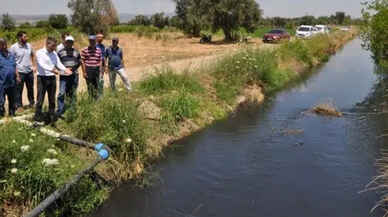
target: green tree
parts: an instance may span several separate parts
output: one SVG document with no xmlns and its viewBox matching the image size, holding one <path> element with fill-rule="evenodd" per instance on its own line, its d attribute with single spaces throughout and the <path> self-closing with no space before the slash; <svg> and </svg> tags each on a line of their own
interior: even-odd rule
<svg viewBox="0 0 388 217">
<path fill-rule="evenodd" d="M 345 20 L 346 16 L 345 12 L 336 12 L 335 16 L 336 22 L 336 24 L 343 25 Z"/>
<path fill-rule="evenodd" d="M 13 18 L 7 13 L 2 15 L 2 24 L 1 26 L 4 30 L 8 31 L 13 30 L 15 27 L 15 22 Z"/>
<path fill-rule="evenodd" d="M 169 18 L 164 15 L 164 13 L 157 13 L 153 15 L 152 15 L 150 19 L 152 25 L 160 29 L 164 28 L 164 27 L 169 25 Z"/>
<path fill-rule="evenodd" d="M 388 66 L 388 0 L 370 0 L 364 3 L 364 7 L 362 11 L 363 19 L 363 23 L 361 31 L 361 38 L 363 39 L 365 48 L 372 51 L 374 60 L 378 63 L 383 65 Z"/>
<path fill-rule="evenodd" d="M 134 17 L 129 23 L 131 25 L 140 25 L 147 26 L 151 25 L 151 21 L 150 20 L 147 16 L 143 15 L 138 15 Z"/>
<path fill-rule="evenodd" d="M 240 27 L 244 27 L 250 32 L 254 31 L 258 24 L 261 18 L 262 14 L 258 3 L 254 0 L 209 0 L 209 12 L 211 25 L 214 32 L 222 29 L 224 33 L 226 41 L 232 41 L 236 39 L 233 36 L 233 32 L 238 30 Z"/>
<path fill-rule="evenodd" d="M 81 31 L 90 34 L 94 34 L 100 32 L 107 33 L 110 25 L 117 25 L 119 22 L 117 12 L 111 0 L 69 0 L 68 6 L 73 12 L 71 19 L 74 26 L 80 27 Z"/>
<path fill-rule="evenodd" d="M 314 25 L 316 24 L 316 20 L 314 16 L 307 15 L 302 17 L 301 17 L 299 22 L 301 26 L 302 25 Z"/>
<path fill-rule="evenodd" d="M 23 23 L 19 26 L 19 27 L 23 29 L 26 28 L 31 28 L 32 27 L 31 23 L 27 22 Z"/>
<path fill-rule="evenodd" d="M 272 20 L 272 25 L 276 27 L 284 27 L 287 23 L 287 22 L 286 18 L 278 17 L 273 17 Z"/>
<path fill-rule="evenodd" d="M 201 30 L 209 28 L 209 18 L 208 11 L 209 13 L 208 7 L 209 5 L 207 0 L 173 0 L 176 4 L 176 11 L 177 16 L 181 21 L 184 33 L 197 37 L 200 37 Z"/>
<path fill-rule="evenodd" d="M 50 25 L 49 21 L 45 20 L 42 20 L 38 21 L 35 25 L 35 27 L 40 28 L 45 28 L 50 27 Z"/>
<path fill-rule="evenodd" d="M 183 24 L 181 20 L 178 16 L 174 16 L 170 18 L 169 23 L 170 26 L 181 29 L 183 28 Z"/>
<path fill-rule="evenodd" d="M 63 29 L 67 28 L 68 24 L 68 19 L 66 15 L 54 15 L 54 14 L 49 16 L 49 23 L 53 28 L 58 29 Z"/>
</svg>

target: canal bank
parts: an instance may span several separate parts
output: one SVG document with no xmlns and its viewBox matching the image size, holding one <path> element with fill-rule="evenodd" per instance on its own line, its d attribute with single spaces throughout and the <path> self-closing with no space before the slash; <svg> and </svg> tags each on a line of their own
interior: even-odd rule
<svg viewBox="0 0 388 217">
<path fill-rule="evenodd" d="M 269 51 L 247 49 L 218 61 L 212 66 L 204 66 L 203 71 L 178 74 L 167 68 L 156 75 L 137 84 L 134 92 L 130 94 L 123 92 L 113 93 L 107 92 L 103 98 L 96 102 L 88 100 L 86 96 L 81 96 L 76 110 L 70 110 L 65 114 L 65 119 L 58 122 L 55 130 L 63 132 L 91 142 L 101 141 L 109 145 L 113 150 L 111 159 L 97 168 L 97 172 L 86 178 L 82 185 L 74 188 L 65 200 L 59 201 L 49 212 L 59 215 L 64 211 L 67 216 L 80 216 L 88 213 L 103 202 L 108 195 L 108 191 L 118 184 L 130 180 L 144 180 L 142 176 L 147 168 L 160 158 L 165 147 L 178 140 L 208 126 L 218 120 L 223 120 L 248 100 L 259 102 L 264 101 L 264 96 L 282 88 L 291 81 L 301 79 L 314 67 L 326 61 L 331 54 L 355 36 L 352 32 L 337 32 L 327 36 L 322 36 L 306 41 L 298 41 L 285 44 L 278 49 Z M 71 147 L 61 143 L 55 143 L 53 147 L 66 156 L 57 167 L 41 170 L 41 157 L 48 154 L 42 150 L 50 147 L 49 140 L 45 141 L 45 145 L 37 156 L 35 151 L 28 152 L 37 160 L 25 164 L 14 174 L 12 157 L 19 150 L 10 145 L 12 153 L 3 152 L 8 156 L 3 172 L 6 176 L 2 185 L 7 193 L 1 195 L 5 204 L 5 212 L 10 207 L 14 210 L 27 210 L 34 206 L 61 184 L 76 170 L 82 168 L 90 159 L 90 153 L 86 150 Z M 21 142 L 16 144 L 21 145 L 35 140 L 28 138 L 29 130 Z M 13 135 L 9 128 L 5 127 L 4 132 L 8 137 Z M 52 176 L 53 172 L 63 176 L 57 177 Z M 77 157 L 76 166 L 71 159 Z M 30 177 L 40 177 L 37 181 Z M 21 128 L 16 124 L 13 128 Z M 44 183 L 43 187 L 38 183 Z"/>
<path fill-rule="evenodd" d="M 92 217 L 123 216 L 220 216 L 224 217 L 233 216 L 307 216 L 347 216 L 352 217 L 383 216 L 379 210 L 371 214 L 369 212 L 380 198 L 373 192 L 359 194 L 377 173 L 376 161 L 380 156 L 382 145 L 388 142 L 376 139 L 387 128 L 383 118 L 364 114 L 378 112 L 381 104 L 380 100 L 369 100 L 376 94 L 375 87 L 382 83 L 374 72 L 375 67 L 369 53 L 361 48 L 361 41 L 357 39 L 347 45 L 324 65 L 313 71 L 306 79 L 295 83 L 267 100 L 262 106 L 246 109 L 223 121 L 218 122 L 204 131 L 195 134 L 176 143 L 173 150 L 167 151 L 165 159 L 161 161 L 155 170 L 160 174 L 160 181 L 148 189 L 138 189 L 126 184 L 112 193 L 110 199 Z M 319 102 L 333 101 L 340 110 L 349 114 L 341 118 L 329 118 L 303 113 Z M 367 106 L 366 101 L 374 101 Z"/>
</svg>

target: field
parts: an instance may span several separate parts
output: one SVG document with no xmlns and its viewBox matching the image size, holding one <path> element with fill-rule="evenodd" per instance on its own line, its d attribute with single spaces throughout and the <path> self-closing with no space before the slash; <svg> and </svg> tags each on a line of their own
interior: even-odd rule
<svg viewBox="0 0 388 217">
<path fill-rule="evenodd" d="M 224 43 L 222 35 L 215 36 L 213 44 L 199 44 L 200 38 L 185 37 L 180 31 L 166 31 L 164 32 L 158 32 L 150 34 L 134 32 L 130 33 L 111 33 L 103 43 L 108 47 L 111 43 L 110 38 L 115 37 L 119 37 L 120 41 L 120 46 L 124 51 L 124 56 L 125 64 L 130 81 L 137 81 L 148 76 L 150 71 L 157 67 L 163 66 L 168 64 L 181 69 L 197 64 L 199 65 L 223 54 L 239 50 L 245 44 L 233 43 Z M 86 37 L 77 33 L 75 47 L 80 49 L 88 45 Z M 31 43 L 35 51 L 44 47 L 45 40 L 41 37 Z M 262 45 L 261 38 L 254 38 L 249 41 L 249 46 L 256 47 Z M 86 82 L 81 77 L 79 91 L 86 91 Z M 105 76 L 105 87 L 109 87 L 109 83 L 108 76 Z M 24 100 L 27 100 L 25 93 Z M 120 84 L 120 79 L 117 80 Z"/>
</svg>

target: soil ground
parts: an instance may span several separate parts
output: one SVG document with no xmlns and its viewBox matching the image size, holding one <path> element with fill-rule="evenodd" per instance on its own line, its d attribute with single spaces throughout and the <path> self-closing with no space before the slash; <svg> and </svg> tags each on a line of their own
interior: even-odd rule
<svg viewBox="0 0 388 217">
<path fill-rule="evenodd" d="M 263 45 L 261 39 L 257 38 L 251 39 L 248 44 L 232 43 L 224 43 L 221 38 L 216 38 L 212 44 L 199 44 L 200 38 L 188 38 L 179 33 L 171 33 L 165 39 L 157 40 L 144 37 L 139 37 L 135 34 L 131 33 L 112 33 L 110 37 L 120 37 L 120 46 L 124 51 L 124 58 L 127 75 L 131 82 L 138 81 L 151 74 L 155 69 L 160 67 L 169 66 L 178 71 L 182 71 L 186 69 L 194 70 L 203 65 L 211 62 L 223 55 L 236 51 L 245 46 L 258 47 Z M 31 42 L 34 49 L 36 51 L 44 47 L 45 39 L 37 41 Z M 80 85 L 78 90 L 82 92 L 86 90 L 86 81 L 80 76 Z M 23 103 L 28 105 L 26 90 L 23 93 Z M 109 87 L 109 80 L 108 75 L 104 76 L 105 82 L 105 88 Z M 107 47 L 112 43 L 108 39 L 103 42 Z M 76 42 L 74 46 L 78 49 L 83 46 Z M 119 76 L 116 84 L 122 83 Z M 58 85 L 57 90 L 60 89 Z"/>
</svg>

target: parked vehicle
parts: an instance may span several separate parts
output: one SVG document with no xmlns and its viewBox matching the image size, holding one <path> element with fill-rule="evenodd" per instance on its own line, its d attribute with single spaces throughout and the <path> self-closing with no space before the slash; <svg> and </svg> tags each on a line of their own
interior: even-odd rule
<svg viewBox="0 0 388 217">
<path fill-rule="evenodd" d="M 325 25 L 316 25 L 315 28 L 317 29 L 317 33 L 319 33 L 328 34 L 329 32 L 329 28 Z"/>
<path fill-rule="evenodd" d="M 264 43 L 276 42 L 283 41 L 283 40 L 286 41 L 290 40 L 291 37 L 289 33 L 284 30 L 278 29 L 274 29 L 264 35 L 263 40 Z"/>
<path fill-rule="evenodd" d="M 313 35 L 317 33 L 317 29 L 312 26 L 304 25 L 303 25 L 299 27 L 298 28 L 296 32 L 296 37 L 299 38 L 309 38 L 313 36 Z"/>
</svg>

